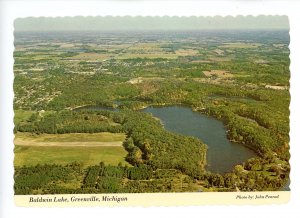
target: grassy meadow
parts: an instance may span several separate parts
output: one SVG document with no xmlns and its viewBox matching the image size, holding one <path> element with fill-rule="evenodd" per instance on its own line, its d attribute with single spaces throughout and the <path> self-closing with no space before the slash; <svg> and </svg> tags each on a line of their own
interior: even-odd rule
<svg viewBox="0 0 300 218">
<path fill-rule="evenodd" d="M 88 147 L 90 148 L 82 147 L 58 147 L 24 146 L 20 146 L 16 145 L 15 150 L 15 157 L 14 164 L 16 167 L 27 166 L 33 166 L 39 164 L 53 164 L 64 165 L 76 162 L 80 163 L 83 167 L 87 167 L 93 165 L 97 165 L 101 162 L 112 165 L 117 165 L 121 162 L 123 164 L 128 164 L 125 160 L 126 152 L 123 147 L 115 147 L 111 146 L 101 147 Z"/>
<path fill-rule="evenodd" d="M 125 160 L 126 152 L 121 143 L 125 140 L 125 134 L 121 133 L 100 133 L 90 134 L 86 133 L 56 134 L 44 134 L 38 135 L 27 133 L 20 133 L 20 132 L 15 135 L 15 157 L 14 166 L 33 166 L 39 164 L 59 164 L 63 165 L 72 163 L 73 162 L 78 162 L 84 167 L 92 165 L 96 165 L 102 162 L 113 165 L 117 165 L 120 163 L 129 165 Z"/>
</svg>

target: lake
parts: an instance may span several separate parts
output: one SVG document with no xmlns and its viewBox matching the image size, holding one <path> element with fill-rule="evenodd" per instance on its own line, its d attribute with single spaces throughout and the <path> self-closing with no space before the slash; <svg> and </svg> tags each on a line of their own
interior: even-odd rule
<svg viewBox="0 0 300 218">
<path fill-rule="evenodd" d="M 208 146 L 207 159 L 208 165 L 206 169 L 212 172 L 223 174 L 232 170 L 235 165 L 240 164 L 250 158 L 256 156 L 255 152 L 240 144 L 229 141 L 226 136 L 226 129 L 221 121 L 193 111 L 190 108 L 181 106 L 167 106 L 165 107 L 149 107 L 143 110 L 143 112 L 147 112 L 160 119 L 167 130 L 185 135 L 197 137 Z"/>
</svg>

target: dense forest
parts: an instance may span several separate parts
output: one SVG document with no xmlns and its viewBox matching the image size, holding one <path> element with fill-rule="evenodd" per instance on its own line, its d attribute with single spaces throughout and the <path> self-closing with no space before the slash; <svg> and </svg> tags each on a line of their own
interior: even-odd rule
<svg viewBox="0 0 300 218">
<path fill-rule="evenodd" d="M 245 166 L 236 166 L 233 172 L 223 175 L 211 173 L 203 173 L 194 177 L 182 173 L 181 171 L 173 169 L 154 169 L 148 165 L 142 164 L 132 167 L 119 165 L 115 166 L 106 165 L 102 162 L 96 166 L 91 166 L 86 169 L 82 168 L 79 163 L 73 163 L 65 166 L 53 165 L 39 165 L 32 167 L 17 167 L 15 173 L 15 183 L 14 188 L 16 194 L 56 194 L 79 193 L 136 193 L 159 192 L 189 192 L 196 191 L 200 192 L 207 191 L 228 191 L 230 192 L 239 190 L 244 191 L 271 191 L 280 188 L 287 181 L 284 174 L 280 173 L 282 169 L 274 167 L 264 171 L 262 169 L 263 165 L 272 163 L 271 159 L 260 161 L 257 159 L 252 159 L 247 162 Z"/>
</svg>

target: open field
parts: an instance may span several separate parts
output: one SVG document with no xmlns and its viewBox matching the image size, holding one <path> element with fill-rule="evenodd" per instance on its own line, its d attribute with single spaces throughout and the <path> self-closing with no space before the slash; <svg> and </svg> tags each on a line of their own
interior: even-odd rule
<svg viewBox="0 0 300 218">
<path fill-rule="evenodd" d="M 159 58 L 170 59 L 176 59 L 181 55 L 176 54 L 166 53 L 148 53 L 150 54 L 144 53 L 146 54 L 140 53 L 125 53 L 127 54 L 123 54 L 116 56 L 115 55 L 115 59 L 131 59 L 140 58 L 155 59 Z"/>
<path fill-rule="evenodd" d="M 14 166 L 33 166 L 39 164 L 53 164 L 64 165 L 69 164 L 76 161 L 84 166 L 82 167 L 87 167 L 92 165 L 96 165 L 102 162 L 113 165 L 118 165 L 118 163 L 128 164 L 124 159 L 127 153 L 123 147 L 110 146 L 100 147 L 88 147 L 90 148 L 82 147 L 53 147 L 47 146 L 43 147 L 31 146 L 20 146 L 16 145 L 15 149 L 15 153 Z"/>
<path fill-rule="evenodd" d="M 16 110 L 14 112 L 14 123 L 17 124 L 22 121 L 28 120 L 30 117 L 34 112 L 32 111 Z"/>
<path fill-rule="evenodd" d="M 14 142 L 16 146 L 15 151 L 15 166 L 32 166 L 38 164 L 60 164 L 64 165 L 77 161 L 85 167 L 97 164 L 102 161 L 108 164 L 116 165 L 119 163 L 126 163 L 124 159 L 127 153 L 122 146 L 122 144 L 125 139 L 125 134 L 117 133 L 96 133 L 92 134 L 86 133 L 56 134 L 44 134 L 38 135 L 27 133 L 19 133 L 16 134 Z"/>
<path fill-rule="evenodd" d="M 232 78 L 233 76 L 232 74 L 227 71 L 223 70 L 213 70 L 209 71 L 203 71 L 203 73 L 206 77 L 217 76 L 215 77 L 226 78 Z"/>
<path fill-rule="evenodd" d="M 95 133 L 91 134 L 87 133 L 81 133 L 59 134 L 46 134 L 38 135 L 27 133 L 20 133 L 20 132 L 16 134 L 14 142 L 17 145 L 23 146 L 42 147 L 100 147 L 104 146 L 113 147 L 121 147 L 123 142 L 125 139 L 125 134 L 121 133 Z"/>
<path fill-rule="evenodd" d="M 79 54 L 75 56 L 74 55 L 71 59 L 87 60 L 103 60 L 107 59 L 112 55 L 108 54 L 104 54 L 92 53 L 83 53 Z"/>
<path fill-rule="evenodd" d="M 29 120 L 32 115 L 36 113 L 36 111 L 32 111 L 18 110 L 14 110 L 14 123 L 17 124 L 21 122 L 23 122 Z M 45 116 L 50 114 L 54 112 L 52 111 L 42 111 L 38 113 L 41 115 L 39 116 Z"/>
</svg>

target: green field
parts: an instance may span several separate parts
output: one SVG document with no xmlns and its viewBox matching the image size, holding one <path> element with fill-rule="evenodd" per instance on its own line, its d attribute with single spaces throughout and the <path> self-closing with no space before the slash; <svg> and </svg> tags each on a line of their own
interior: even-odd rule
<svg viewBox="0 0 300 218">
<path fill-rule="evenodd" d="M 101 162 L 105 162 L 106 164 L 117 165 L 121 162 L 123 164 L 128 164 L 125 160 L 126 152 L 123 147 L 85 147 L 47 147 L 25 146 L 15 146 L 15 155 L 14 166 L 33 166 L 39 164 L 52 164 L 65 165 L 76 161 L 77 162 L 83 165 L 83 167 L 87 167 L 92 165 L 96 165 Z"/>
<path fill-rule="evenodd" d="M 34 112 L 32 111 L 16 110 L 13 112 L 15 113 L 14 116 L 14 123 L 17 124 L 21 122 L 22 121 L 28 120 L 30 117 Z"/>
<path fill-rule="evenodd" d="M 68 164 L 76 161 L 85 167 L 103 162 L 113 165 L 117 165 L 120 162 L 124 164 L 126 163 L 124 159 L 127 153 L 121 144 L 125 139 L 125 134 L 121 133 L 99 133 L 91 134 L 87 133 L 55 134 L 42 134 L 38 135 L 27 133 L 20 133 L 20 132 L 15 135 L 15 142 L 16 146 L 15 151 L 15 166 L 32 166 L 38 164 Z"/>
<path fill-rule="evenodd" d="M 37 113 L 38 112 L 34 111 L 29 110 L 31 111 L 21 110 L 14 110 L 14 122 L 15 124 L 19 124 L 21 122 L 28 121 L 32 115 Z M 46 111 L 40 114 L 42 115 L 39 117 L 48 115 L 54 112 L 52 111 Z"/>
</svg>

